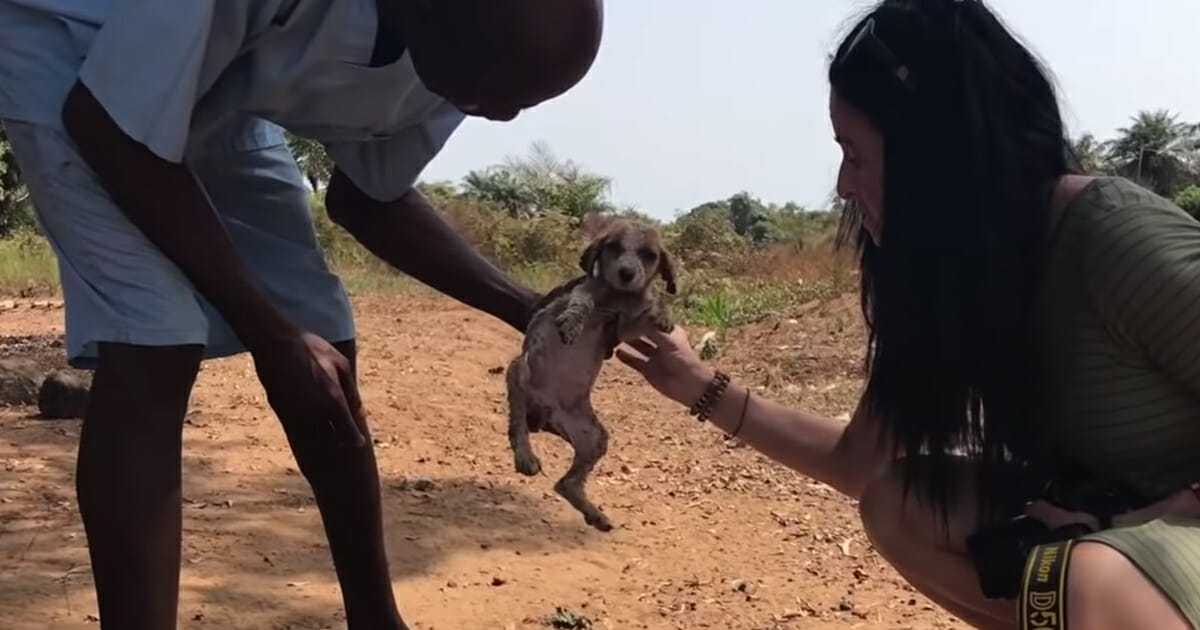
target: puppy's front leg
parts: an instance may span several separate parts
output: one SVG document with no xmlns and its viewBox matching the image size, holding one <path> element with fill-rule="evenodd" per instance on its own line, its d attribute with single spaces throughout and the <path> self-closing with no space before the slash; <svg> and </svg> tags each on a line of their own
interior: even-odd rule
<svg viewBox="0 0 1200 630">
<path fill-rule="evenodd" d="M 571 345 L 577 339 L 595 308 L 594 300 L 590 292 L 581 285 L 572 290 L 565 308 L 554 320 L 563 344 Z"/>
<path fill-rule="evenodd" d="M 621 341 L 628 341 L 642 337 L 655 330 L 665 333 L 670 333 L 675 327 L 668 307 L 656 299 L 647 310 L 632 318 L 622 318 L 619 335 Z"/>
<path fill-rule="evenodd" d="M 656 300 L 648 314 L 648 318 L 651 324 L 660 331 L 664 333 L 671 333 L 674 329 L 675 325 L 668 305 L 660 301 Z"/>
</svg>

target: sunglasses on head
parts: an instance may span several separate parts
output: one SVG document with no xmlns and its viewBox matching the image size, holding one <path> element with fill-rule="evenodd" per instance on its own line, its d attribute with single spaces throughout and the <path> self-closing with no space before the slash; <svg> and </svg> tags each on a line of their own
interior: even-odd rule
<svg viewBox="0 0 1200 630">
<path fill-rule="evenodd" d="M 883 65 L 891 75 L 895 76 L 908 91 L 915 91 L 915 84 L 910 70 L 875 33 L 876 21 L 875 17 L 869 17 L 856 31 L 850 43 L 834 63 L 843 63 L 857 53 L 870 55 L 876 62 Z"/>
</svg>

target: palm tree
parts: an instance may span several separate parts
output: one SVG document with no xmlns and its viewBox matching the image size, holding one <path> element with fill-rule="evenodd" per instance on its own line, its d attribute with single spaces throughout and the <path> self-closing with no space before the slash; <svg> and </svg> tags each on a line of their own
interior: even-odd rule
<svg viewBox="0 0 1200 630">
<path fill-rule="evenodd" d="M 1161 195 L 1170 197 L 1176 192 L 1197 179 L 1197 163 L 1196 154 L 1200 137 L 1197 126 L 1179 121 L 1178 116 L 1166 110 L 1142 111 L 1133 117 L 1131 126 L 1117 130 L 1120 136 L 1109 145 L 1109 155 L 1121 174 L 1143 183 Z"/>
</svg>

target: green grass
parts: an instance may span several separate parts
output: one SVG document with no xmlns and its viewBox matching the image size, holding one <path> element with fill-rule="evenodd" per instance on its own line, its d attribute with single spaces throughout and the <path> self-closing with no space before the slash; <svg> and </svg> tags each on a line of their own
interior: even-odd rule
<svg viewBox="0 0 1200 630">
<path fill-rule="evenodd" d="M 718 333 L 772 316 L 784 316 L 791 309 L 812 301 L 828 299 L 844 289 L 832 280 L 814 282 L 722 282 L 710 287 L 702 287 L 682 298 L 682 307 L 676 307 L 681 319 L 686 324 L 715 329 Z"/>
<path fill-rule="evenodd" d="M 738 309 L 737 298 L 728 292 L 721 290 L 712 294 L 701 296 L 692 308 L 687 311 L 689 321 L 711 328 L 722 330 L 732 327 L 738 318 Z"/>
<path fill-rule="evenodd" d="M 31 229 L 24 229 L 7 238 L 0 239 L 0 294 L 14 296 L 35 296 L 54 295 L 60 293 L 60 284 L 57 263 L 51 247 L 47 241 Z"/>
</svg>

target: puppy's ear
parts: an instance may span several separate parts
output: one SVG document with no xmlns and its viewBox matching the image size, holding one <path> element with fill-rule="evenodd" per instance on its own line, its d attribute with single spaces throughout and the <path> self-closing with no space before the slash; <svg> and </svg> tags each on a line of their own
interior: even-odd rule
<svg viewBox="0 0 1200 630">
<path fill-rule="evenodd" d="M 666 283 L 666 289 L 668 293 L 673 295 L 677 293 L 676 278 L 676 271 L 672 255 L 664 248 L 660 248 L 659 272 Z"/>
<path fill-rule="evenodd" d="M 579 264 L 584 273 L 589 276 L 594 277 L 598 275 L 599 271 L 598 267 L 600 254 L 608 241 L 610 232 L 605 231 L 592 240 L 592 241 L 582 253 Z"/>
</svg>

